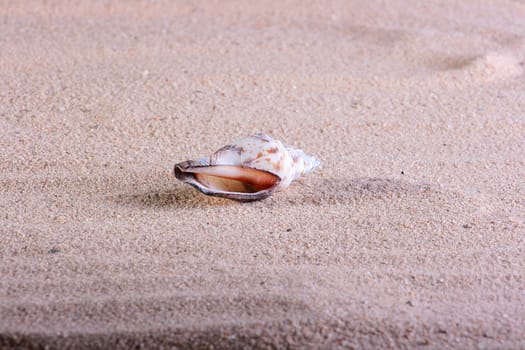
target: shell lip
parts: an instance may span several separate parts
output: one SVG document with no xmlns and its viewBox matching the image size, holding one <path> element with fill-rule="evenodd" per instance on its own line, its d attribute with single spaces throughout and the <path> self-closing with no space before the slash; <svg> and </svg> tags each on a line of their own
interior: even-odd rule
<svg viewBox="0 0 525 350">
<path fill-rule="evenodd" d="M 211 190 L 201 185 L 197 182 L 187 182 L 187 183 L 201 192 L 206 195 L 211 196 L 224 198 L 231 199 L 242 202 L 250 202 L 259 200 L 267 198 L 275 191 L 276 186 L 273 186 L 272 188 L 256 192 L 249 193 L 239 192 L 227 192 L 215 190 Z"/>
<path fill-rule="evenodd" d="M 277 177 L 278 179 L 271 187 L 255 192 L 222 191 L 217 189 L 211 189 L 198 182 L 195 176 L 195 172 L 187 171 L 192 168 L 194 169 L 207 167 L 222 166 L 218 164 L 211 165 L 207 164 L 196 164 L 192 161 L 185 161 L 174 165 L 174 174 L 176 178 L 190 185 L 206 195 L 231 199 L 243 202 L 249 202 L 264 199 L 270 196 L 278 187 L 282 180 L 278 175 L 268 171 L 244 166 L 236 165 L 236 167 L 242 168 L 253 169 L 271 174 Z"/>
</svg>

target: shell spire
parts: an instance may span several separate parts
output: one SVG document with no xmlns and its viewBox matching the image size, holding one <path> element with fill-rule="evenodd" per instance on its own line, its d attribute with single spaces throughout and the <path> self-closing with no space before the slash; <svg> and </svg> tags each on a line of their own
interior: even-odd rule
<svg viewBox="0 0 525 350">
<path fill-rule="evenodd" d="M 316 158 L 307 154 L 303 151 L 301 149 L 297 149 L 286 145 L 286 148 L 292 157 L 294 165 L 294 180 L 300 177 L 309 173 L 322 163 Z"/>
<path fill-rule="evenodd" d="M 289 146 L 285 146 L 281 142 L 263 134 L 256 134 L 244 138 L 221 148 L 208 157 L 191 160 L 175 164 L 174 171 L 175 176 L 180 180 L 191 185 L 206 195 L 223 197 L 243 201 L 250 201 L 262 199 L 271 195 L 274 191 L 288 187 L 291 182 L 301 176 L 310 172 L 319 165 L 320 161 L 300 150 Z"/>
</svg>

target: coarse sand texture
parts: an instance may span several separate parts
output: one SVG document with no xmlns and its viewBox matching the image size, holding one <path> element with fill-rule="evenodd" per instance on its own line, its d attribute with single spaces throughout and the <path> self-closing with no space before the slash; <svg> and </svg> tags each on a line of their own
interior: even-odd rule
<svg viewBox="0 0 525 350">
<path fill-rule="evenodd" d="M 119 349 L 141 348 L 444 349 L 525 349 L 525 2 L 517 0 L 418 1 L 414 0 L 242 1 L 16 1 L 0 0 L 0 348 Z M 236 139 L 261 132 L 320 158 L 322 166 L 265 199 L 248 203 L 206 196 L 174 178 L 174 164 L 207 155 Z"/>
</svg>

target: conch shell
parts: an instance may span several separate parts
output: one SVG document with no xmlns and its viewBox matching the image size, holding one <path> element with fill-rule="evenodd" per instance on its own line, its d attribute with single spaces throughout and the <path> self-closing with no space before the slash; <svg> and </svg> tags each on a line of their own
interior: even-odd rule
<svg viewBox="0 0 525 350">
<path fill-rule="evenodd" d="M 274 191 L 288 187 L 292 181 L 316 168 L 321 163 L 314 157 L 308 155 L 301 150 L 284 145 L 279 141 L 263 134 L 256 134 L 239 140 L 234 143 L 224 146 L 208 157 L 182 162 L 174 165 L 174 173 L 176 178 L 191 185 L 206 195 L 222 197 L 243 201 L 252 201 L 266 198 L 271 195 Z"/>
</svg>

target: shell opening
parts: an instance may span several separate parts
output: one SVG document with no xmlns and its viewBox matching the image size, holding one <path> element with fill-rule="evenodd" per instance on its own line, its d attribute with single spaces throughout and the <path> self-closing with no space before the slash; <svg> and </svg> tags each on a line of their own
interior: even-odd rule
<svg viewBox="0 0 525 350">
<path fill-rule="evenodd" d="M 280 180 L 278 176 L 266 171 L 250 168 L 228 165 L 220 165 L 216 166 L 195 167 L 186 171 L 194 173 L 195 179 L 202 185 L 211 190 L 225 192 L 250 193 L 254 193 L 270 189 L 278 184 Z"/>
</svg>

